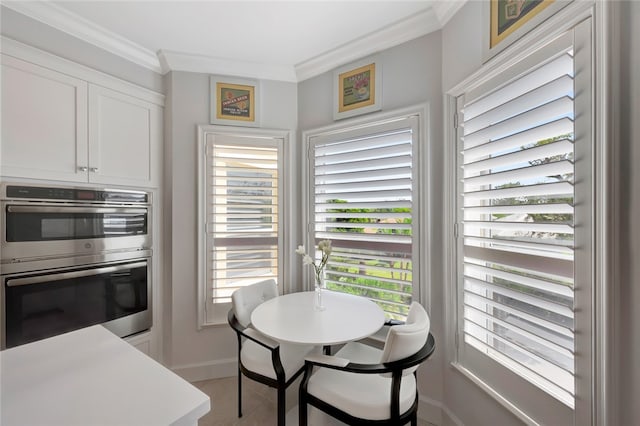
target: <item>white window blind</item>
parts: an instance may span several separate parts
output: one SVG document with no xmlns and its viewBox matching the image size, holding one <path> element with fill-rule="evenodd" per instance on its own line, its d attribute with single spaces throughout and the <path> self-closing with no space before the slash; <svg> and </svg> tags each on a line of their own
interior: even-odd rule
<svg viewBox="0 0 640 426">
<path fill-rule="evenodd" d="M 279 279 L 279 256 L 281 220 L 280 213 L 281 176 L 280 169 L 282 143 L 280 139 L 223 135 L 208 135 L 206 143 L 206 181 L 205 185 L 206 235 L 205 277 L 206 283 L 206 315 L 209 320 L 221 316 L 216 314 L 216 305 L 221 305 L 219 309 L 226 316 L 231 295 L 237 288 L 270 278 Z"/>
<path fill-rule="evenodd" d="M 380 305 L 390 318 L 405 318 L 414 295 L 414 284 L 416 244 L 415 237 L 417 206 L 415 157 L 417 133 L 417 117 L 411 117 L 397 121 L 353 131 L 312 138 L 312 218 L 315 243 L 323 239 L 332 239 L 333 253 L 326 269 L 326 284 L 329 289 L 368 297 Z"/>
<path fill-rule="evenodd" d="M 460 113 L 462 125 L 460 183 L 462 226 L 461 259 L 463 342 L 491 358 L 569 406 L 574 405 L 574 238 L 576 205 L 574 199 L 575 162 L 574 113 L 574 62 L 572 46 L 567 47 L 545 58 L 492 90 L 465 101 Z"/>
</svg>

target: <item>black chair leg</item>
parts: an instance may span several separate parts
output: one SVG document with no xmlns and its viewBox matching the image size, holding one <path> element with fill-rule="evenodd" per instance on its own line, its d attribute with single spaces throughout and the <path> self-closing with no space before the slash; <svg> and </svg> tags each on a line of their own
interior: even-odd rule
<svg viewBox="0 0 640 426">
<path fill-rule="evenodd" d="M 285 426 L 286 411 L 286 389 L 285 385 L 280 385 L 277 390 L 277 422 L 278 426 Z"/>
<path fill-rule="evenodd" d="M 308 421 L 307 416 L 307 407 L 306 400 L 303 395 L 302 391 L 300 391 L 299 394 L 298 409 L 299 417 L 299 421 L 298 426 L 307 426 Z"/>
<path fill-rule="evenodd" d="M 241 385 L 242 377 L 242 373 L 239 367 L 238 369 L 238 417 L 241 418 L 242 416 L 242 383 Z"/>
</svg>

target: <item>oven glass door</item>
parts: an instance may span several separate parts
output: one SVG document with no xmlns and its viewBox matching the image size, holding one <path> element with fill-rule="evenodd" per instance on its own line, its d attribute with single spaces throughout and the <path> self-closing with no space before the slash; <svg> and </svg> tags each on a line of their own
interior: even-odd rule
<svg viewBox="0 0 640 426">
<path fill-rule="evenodd" d="M 12 277 L 5 277 L 4 299 L 6 308 L 5 319 L 5 347 L 9 348 L 92 325 L 111 321 L 149 311 L 148 262 L 144 260 L 121 264 L 69 269 L 53 273 Z"/>
<path fill-rule="evenodd" d="M 143 208 L 128 208 L 120 207 L 116 208 L 57 206 L 8 205 L 6 209 L 6 242 L 35 242 L 67 240 L 97 239 L 143 235 L 147 234 L 148 210 Z"/>
</svg>

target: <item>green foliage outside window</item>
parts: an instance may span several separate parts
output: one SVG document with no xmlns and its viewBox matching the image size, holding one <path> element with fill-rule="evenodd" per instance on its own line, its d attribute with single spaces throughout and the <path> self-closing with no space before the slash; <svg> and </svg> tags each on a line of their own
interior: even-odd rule
<svg viewBox="0 0 640 426">
<path fill-rule="evenodd" d="M 402 319 L 406 317 L 412 298 L 412 263 L 410 259 L 402 260 L 403 255 L 395 253 L 390 255 L 394 260 L 368 259 L 360 253 L 350 254 L 348 250 L 342 250 L 337 247 L 333 254 L 327 269 L 326 278 L 327 288 L 341 292 L 363 296 L 373 300 L 380 305 L 390 318 Z M 340 227 L 332 228 L 332 232 L 341 233 L 404 235 L 411 236 L 411 229 L 381 228 L 376 228 L 375 224 L 384 223 L 411 224 L 411 208 L 351 208 L 345 205 L 345 208 L 335 208 L 327 209 L 326 213 L 350 215 L 356 213 L 364 217 L 337 217 L 331 222 L 371 224 L 369 226 L 355 227 Z M 404 213 L 404 217 L 381 219 L 377 217 L 382 213 Z M 335 204 L 348 204 L 343 200 L 334 199 L 327 202 Z"/>
</svg>

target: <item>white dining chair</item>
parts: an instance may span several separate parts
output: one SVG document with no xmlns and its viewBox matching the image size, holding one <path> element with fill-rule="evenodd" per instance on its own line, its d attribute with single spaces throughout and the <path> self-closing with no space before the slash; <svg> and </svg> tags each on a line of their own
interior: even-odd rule
<svg viewBox="0 0 640 426">
<path fill-rule="evenodd" d="M 390 326 L 382 350 L 359 342 L 349 342 L 333 356 L 315 354 L 307 357 L 305 364 L 305 374 L 300 386 L 299 395 L 299 426 L 307 425 L 307 404 L 312 405 L 327 414 L 345 423 L 352 425 L 376 424 L 395 425 L 403 425 L 410 421 L 412 425 L 417 425 L 418 391 L 416 381 L 416 371 L 419 365 L 433 353 L 435 346 L 434 339 L 430 332 L 430 320 L 428 314 L 418 302 L 412 302 L 405 324 Z"/>
<path fill-rule="evenodd" d="M 238 344 L 238 417 L 242 417 L 242 375 L 256 381 L 277 389 L 277 424 L 281 426 L 285 425 L 286 388 L 303 372 L 305 356 L 315 351 L 319 353 L 319 349 L 312 346 L 286 344 L 275 341 L 261 334 L 251 326 L 251 314 L 256 307 L 267 300 L 279 296 L 275 280 L 271 279 L 237 289 L 232 295 L 232 307 L 228 315 L 228 322 L 236 333 Z"/>
</svg>

